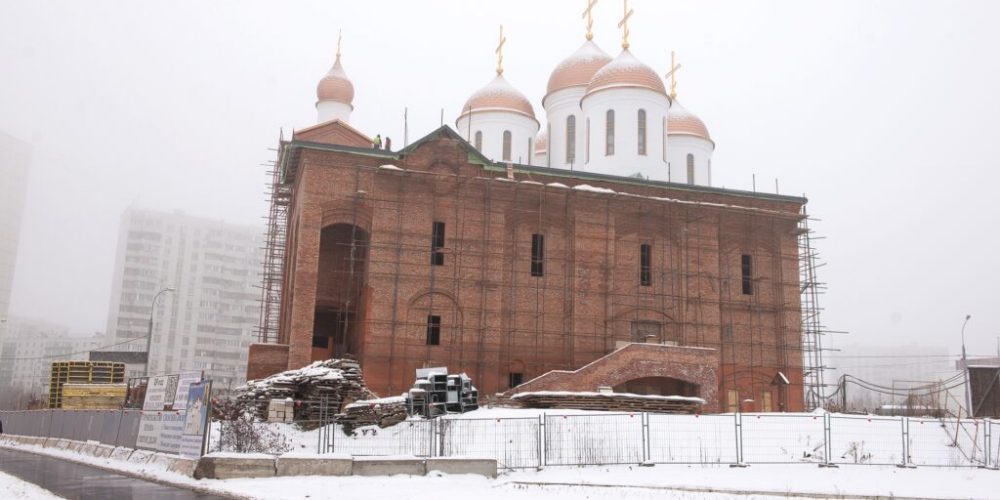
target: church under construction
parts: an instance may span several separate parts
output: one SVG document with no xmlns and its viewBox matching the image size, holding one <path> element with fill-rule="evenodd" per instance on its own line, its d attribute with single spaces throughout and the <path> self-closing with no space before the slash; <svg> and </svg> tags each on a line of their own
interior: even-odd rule
<svg viewBox="0 0 1000 500">
<path fill-rule="evenodd" d="M 470 97 L 452 128 L 445 126 L 398 150 L 376 147 L 371 138 L 349 125 L 354 90 L 339 57 L 318 88 L 319 123 L 281 141 L 274 169 L 259 344 L 251 345 L 247 378 L 254 379 L 330 357 L 353 357 L 361 363 L 368 386 L 382 396 L 399 394 L 412 386 L 417 368 L 440 366 L 470 375 L 483 395 L 512 391 L 598 391 L 687 396 L 704 398 L 703 411 L 798 411 L 815 407 L 822 379 L 812 260 L 804 198 L 711 187 L 711 154 L 715 146 L 703 122 L 679 105 L 673 82 L 668 90 L 660 76 L 630 53 L 626 27 L 621 53 L 612 59 L 590 39 L 553 70 L 544 100 L 547 123 L 543 131 L 527 98 L 508 83 L 499 64 L 494 80 Z"/>
</svg>

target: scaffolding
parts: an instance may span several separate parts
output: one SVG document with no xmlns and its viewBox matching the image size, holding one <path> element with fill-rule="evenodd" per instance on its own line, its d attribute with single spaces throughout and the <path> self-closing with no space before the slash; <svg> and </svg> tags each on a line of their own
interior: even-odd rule
<svg viewBox="0 0 1000 500">
<path fill-rule="evenodd" d="M 810 218 L 804 205 L 801 212 L 803 216 L 799 224 L 799 261 L 803 371 L 803 382 L 805 397 L 805 410 L 810 411 L 823 406 L 826 400 L 826 385 L 823 372 L 827 369 L 823 361 L 823 338 L 828 332 L 821 320 L 821 307 L 819 303 L 819 296 L 826 292 L 826 284 L 817 280 L 817 268 L 822 266 L 813 242 L 823 238 L 815 236 L 814 232 L 809 226 Z"/>
<path fill-rule="evenodd" d="M 291 196 L 291 187 L 285 184 L 279 161 L 264 163 L 267 168 L 266 174 L 271 181 L 266 184 L 269 197 L 269 211 L 267 217 L 267 231 L 265 237 L 264 256 L 263 261 L 259 321 L 257 332 L 258 343 L 278 343 L 284 262 L 287 243 L 287 233 L 288 215 Z M 284 148 L 285 142 L 282 137 L 278 151 L 279 158 Z"/>
</svg>

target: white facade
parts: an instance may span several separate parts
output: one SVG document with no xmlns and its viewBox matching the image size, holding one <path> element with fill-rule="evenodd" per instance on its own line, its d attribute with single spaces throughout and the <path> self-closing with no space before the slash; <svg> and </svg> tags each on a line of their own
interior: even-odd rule
<svg viewBox="0 0 1000 500">
<path fill-rule="evenodd" d="M 586 133 L 585 137 L 583 171 L 620 176 L 632 176 L 639 174 L 646 178 L 666 181 L 668 176 L 666 145 L 666 117 L 671 103 L 664 94 L 643 88 L 623 87 L 598 90 L 585 96 L 582 103 Z M 608 111 L 613 111 L 613 151 L 608 148 Z M 641 150 L 640 131 L 640 110 L 645 113 L 645 150 Z"/>
<path fill-rule="evenodd" d="M 584 163 L 585 156 L 586 134 L 585 119 L 580 103 L 586 88 L 582 86 L 576 86 L 558 90 L 545 97 L 544 105 L 548 122 L 548 164 L 544 166 L 574 170 L 581 170 Z"/>
<path fill-rule="evenodd" d="M 0 133 L 0 346 L 2 344 L 7 326 L 12 285 L 15 268 L 20 230 L 26 194 L 28 170 L 31 154 L 30 146 L 8 135 Z"/>
<path fill-rule="evenodd" d="M 714 149 L 714 143 L 696 135 L 668 133 L 667 150 L 670 169 L 669 181 L 696 185 L 711 186 L 711 156 Z"/>
<path fill-rule="evenodd" d="M 153 331 L 149 373 L 158 374 L 202 370 L 223 389 L 245 382 L 247 352 L 259 320 L 259 292 L 263 239 L 263 228 L 236 225 L 174 213 L 129 209 L 124 213 L 120 227 L 117 258 L 113 280 L 108 325 L 109 344 L 136 339 L 113 349 L 143 352 L 147 346 L 145 341 L 153 298 L 162 288 L 173 287 L 175 291 L 162 293 L 153 312 Z"/>
<path fill-rule="evenodd" d="M 317 101 L 316 106 L 318 117 L 318 123 L 324 123 L 331 120 L 338 119 L 349 124 L 351 114 L 353 110 L 353 105 L 335 101 Z"/>
<path fill-rule="evenodd" d="M 68 327 L 41 320 L 13 317 L 8 319 L 8 335 L 3 344 L 3 352 L 0 356 L 0 392 L 9 397 L 0 399 L 4 405 L 22 407 L 32 398 L 44 399 L 47 391 L 52 362 L 60 361 L 87 360 L 89 351 L 102 345 L 103 336 L 99 334 L 84 337 L 70 336 Z"/>
<path fill-rule="evenodd" d="M 535 119 L 520 113 L 504 110 L 486 110 L 478 111 L 473 109 L 471 113 L 464 113 L 456 122 L 459 133 L 464 137 L 486 157 L 496 162 L 511 162 L 521 164 L 533 164 L 534 154 L 534 141 L 539 129 L 539 124 Z M 509 155 L 505 155 L 507 138 L 509 133 Z"/>
</svg>

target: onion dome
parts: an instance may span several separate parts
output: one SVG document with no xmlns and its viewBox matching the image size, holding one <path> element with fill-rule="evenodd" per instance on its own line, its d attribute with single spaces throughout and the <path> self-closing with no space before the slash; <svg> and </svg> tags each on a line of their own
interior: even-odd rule
<svg viewBox="0 0 1000 500">
<path fill-rule="evenodd" d="M 668 126 L 668 135 L 690 135 L 702 138 L 709 141 L 712 141 L 706 126 L 702 120 L 695 115 L 684 108 L 676 99 L 672 104 L 667 114 Z"/>
<path fill-rule="evenodd" d="M 333 101 L 351 105 L 354 97 L 354 89 L 353 85 L 347 76 L 341 64 L 339 52 L 335 62 L 329 71 L 320 81 L 317 87 L 317 97 L 318 101 Z"/>
<path fill-rule="evenodd" d="M 499 73 L 493 81 L 471 95 L 463 107 L 459 119 L 473 112 L 490 111 L 506 111 L 524 115 L 534 120 L 535 116 L 532 106 L 526 96 L 512 86 L 500 73 Z"/>
<path fill-rule="evenodd" d="M 547 95 L 568 87 L 588 85 L 595 73 L 613 59 L 592 41 L 588 39 L 580 48 L 557 65 L 550 76 L 547 88 Z"/>
<path fill-rule="evenodd" d="M 656 72 L 633 56 L 626 48 L 613 60 L 596 72 L 589 83 L 585 95 L 611 88 L 643 88 L 666 95 L 666 91 L 663 81 Z"/>
<path fill-rule="evenodd" d="M 535 139 L 534 148 L 534 154 L 541 154 L 547 152 L 548 140 L 548 134 L 544 131 L 540 131 Z"/>
</svg>

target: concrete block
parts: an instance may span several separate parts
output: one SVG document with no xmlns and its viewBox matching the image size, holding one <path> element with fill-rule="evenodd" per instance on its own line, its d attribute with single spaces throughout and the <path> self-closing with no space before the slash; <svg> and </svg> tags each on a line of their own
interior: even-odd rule
<svg viewBox="0 0 1000 500">
<path fill-rule="evenodd" d="M 194 475 L 196 479 L 208 478 L 213 479 L 252 478 L 273 477 L 276 473 L 275 461 L 274 457 L 255 454 L 246 454 L 246 457 L 239 457 L 231 455 L 219 456 L 208 455 L 200 458 L 195 468 Z"/>
<path fill-rule="evenodd" d="M 168 466 L 167 471 L 183 475 L 189 477 L 193 477 L 197 460 L 186 458 L 177 458 Z"/>
<path fill-rule="evenodd" d="M 29 439 L 28 444 L 30 444 L 38 446 L 44 446 L 45 443 L 47 438 L 43 437 L 33 437 Z"/>
<path fill-rule="evenodd" d="M 361 457 L 355 457 L 353 465 L 353 475 L 362 476 L 385 476 L 401 474 L 408 475 L 425 475 L 426 468 L 424 459 L 414 458 Z"/>
<path fill-rule="evenodd" d="M 438 458 L 430 458 L 426 459 L 426 467 L 428 474 L 432 471 L 437 471 L 448 474 L 473 474 L 493 478 L 497 478 L 497 463 L 495 459 L 477 458 L 443 457 Z"/>
<path fill-rule="evenodd" d="M 349 457 L 314 458 L 310 457 L 279 457 L 276 461 L 276 476 L 301 476 L 308 475 L 331 476 L 348 476 L 352 475 L 353 467 L 353 459 Z"/>
<path fill-rule="evenodd" d="M 93 456 L 101 458 L 110 458 L 115 448 L 112 446 L 100 444 L 95 446 L 95 448 L 93 452 Z"/>
<path fill-rule="evenodd" d="M 134 450 L 126 460 L 131 463 L 143 464 L 148 463 L 154 457 L 154 452 L 145 450 Z"/>
<path fill-rule="evenodd" d="M 78 452 L 82 449 L 85 444 L 84 442 L 79 441 L 71 440 L 68 445 L 66 449 L 70 451 Z"/>
<path fill-rule="evenodd" d="M 71 442 L 67 439 L 63 439 L 61 438 L 57 440 L 55 444 L 55 448 L 58 449 L 65 450 L 69 448 Z"/>
<path fill-rule="evenodd" d="M 84 443 L 82 447 L 79 450 L 80 453 L 86 455 L 93 456 L 96 449 L 97 445 L 93 443 Z"/>
<path fill-rule="evenodd" d="M 135 450 L 130 448 L 122 447 L 115 447 L 110 455 L 111 459 L 123 461 L 127 461 L 130 456 Z"/>
<path fill-rule="evenodd" d="M 162 453 L 157 452 L 152 455 L 148 462 L 150 465 L 154 465 L 159 467 L 165 470 L 169 470 L 169 468 L 177 458 L 175 455 L 170 455 Z"/>
<path fill-rule="evenodd" d="M 44 442 L 42 444 L 43 447 L 48 448 L 55 448 L 59 440 L 58 438 L 53 438 L 49 437 L 51 438 L 46 438 Z"/>
</svg>

